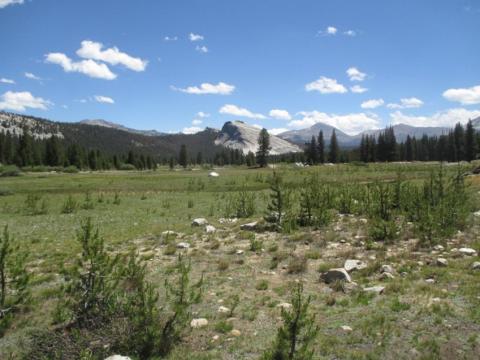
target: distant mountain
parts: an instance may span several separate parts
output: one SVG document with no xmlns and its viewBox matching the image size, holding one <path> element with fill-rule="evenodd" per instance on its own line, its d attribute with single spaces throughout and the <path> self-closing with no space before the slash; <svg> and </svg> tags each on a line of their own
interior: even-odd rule
<svg viewBox="0 0 480 360">
<path fill-rule="evenodd" d="M 166 134 L 162 133 L 155 130 L 140 130 L 129 128 L 117 123 L 111 122 L 101 119 L 86 119 L 88 120 L 83 120 L 78 123 L 83 124 L 97 126 L 101 126 L 125 131 L 133 133 L 140 134 L 148 136 L 161 136 Z"/>
<path fill-rule="evenodd" d="M 478 131 L 480 131 L 480 117 L 476 117 L 478 118 L 472 119 L 472 121 L 473 127 Z"/>
<path fill-rule="evenodd" d="M 241 121 L 235 121 L 231 122 L 226 122 L 215 140 L 215 144 L 224 146 L 233 149 L 239 149 L 245 154 L 251 151 L 255 153 L 258 148 L 258 138 L 260 131 L 258 128 L 247 124 Z M 270 154 L 274 155 L 295 152 L 301 152 L 302 150 L 297 146 L 274 135 L 270 135 L 270 144 L 272 148 Z"/>
<path fill-rule="evenodd" d="M 301 146 L 308 142 L 310 143 L 312 135 L 316 137 L 318 136 L 320 130 L 322 130 L 324 135 L 325 143 L 329 143 L 333 129 L 335 129 L 339 145 L 345 147 L 354 147 L 359 146 L 362 136 L 363 135 L 374 135 L 376 136 L 385 129 L 372 130 L 366 131 L 356 135 L 351 136 L 329 125 L 322 123 L 318 123 L 309 128 L 298 130 L 289 131 L 279 134 L 278 137 L 292 142 Z M 420 138 L 425 134 L 428 136 L 438 136 L 448 133 L 450 129 L 445 127 L 416 127 L 404 124 L 398 124 L 393 126 L 393 127 L 397 141 L 404 142 L 409 134 L 412 137 Z M 477 122 L 480 129 L 480 117 Z"/>
<path fill-rule="evenodd" d="M 329 142 L 332 134 L 334 129 L 335 130 L 338 142 L 342 146 L 352 146 L 352 142 L 356 142 L 355 141 L 352 136 L 350 136 L 338 129 L 332 126 L 328 125 L 324 123 L 317 123 L 309 128 L 284 132 L 278 135 L 281 139 L 287 140 L 298 145 L 302 146 L 306 143 L 311 141 L 312 136 L 318 137 L 320 131 L 323 131 L 323 135 L 326 142 Z"/>
</svg>

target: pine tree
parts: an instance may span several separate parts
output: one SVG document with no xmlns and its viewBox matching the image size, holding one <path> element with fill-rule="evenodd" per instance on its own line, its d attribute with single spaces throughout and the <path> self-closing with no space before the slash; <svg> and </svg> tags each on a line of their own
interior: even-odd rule
<svg viewBox="0 0 480 360">
<path fill-rule="evenodd" d="M 258 139 L 258 144 L 259 146 L 256 155 L 257 164 L 261 167 L 266 167 L 268 163 L 268 156 L 271 149 L 270 142 L 270 137 L 268 132 L 264 127 L 260 132 Z"/>
<path fill-rule="evenodd" d="M 335 131 L 335 128 L 332 133 L 330 141 L 329 158 L 329 162 L 334 164 L 338 162 L 339 150 L 339 148 Z"/>
<path fill-rule="evenodd" d="M 454 136 L 455 146 L 456 151 L 457 161 L 461 161 L 465 159 L 465 132 L 463 126 L 459 123 L 457 123 L 455 127 L 453 132 Z"/>
<path fill-rule="evenodd" d="M 412 140 L 409 134 L 407 137 L 405 145 L 405 150 L 406 154 L 405 156 L 405 160 L 410 162 L 413 161 L 413 147 Z"/>
<path fill-rule="evenodd" d="M 17 152 L 17 162 L 16 160 L 17 165 L 21 167 L 25 166 L 29 166 L 33 165 L 33 140 L 31 135 L 28 129 L 24 127 L 23 132 L 24 133 L 20 136 L 19 140 Z"/>
<path fill-rule="evenodd" d="M 469 162 L 476 159 L 477 151 L 477 147 L 475 130 L 473 126 L 473 124 L 471 120 L 469 120 L 467 124 L 465 136 L 465 160 Z"/>
<path fill-rule="evenodd" d="M 188 164 L 188 159 L 186 145 L 182 143 L 179 154 L 179 159 L 178 163 L 184 168 L 186 168 Z"/>
<path fill-rule="evenodd" d="M 318 137 L 317 145 L 318 147 L 318 160 L 321 164 L 325 163 L 325 151 L 324 138 L 323 131 L 320 131 Z"/>
<path fill-rule="evenodd" d="M 316 137 L 312 135 L 311 141 L 309 145 L 309 152 L 310 164 L 313 165 L 317 164 L 318 162 L 318 152 L 317 143 L 315 138 Z"/>
<path fill-rule="evenodd" d="M 285 211 L 285 193 L 283 187 L 283 178 L 274 171 L 270 186 L 271 193 L 270 198 L 271 198 L 270 202 L 267 207 L 268 213 L 266 219 L 267 221 L 275 223 L 277 227 L 277 230 L 281 228 Z"/>
</svg>

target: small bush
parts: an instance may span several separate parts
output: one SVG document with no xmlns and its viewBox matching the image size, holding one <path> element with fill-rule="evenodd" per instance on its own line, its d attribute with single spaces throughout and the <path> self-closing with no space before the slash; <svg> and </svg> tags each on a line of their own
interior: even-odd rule
<svg viewBox="0 0 480 360">
<path fill-rule="evenodd" d="M 60 211 L 64 214 L 70 214 L 75 212 L 78 207 L 78 204 L 76 200 L 70 195 L 69 195 L 64 203 L 62 207 L 62 211 Z"/>
<path fill-rule="evenodd" d="M 217 263 L 217 267 L 219 271 L 226 271 L 229 267 L 229 263 L 228 261 L 224 259 L 219 259 Z"/>
<path fill-rule="evenodd" d="M 250 240 L 250 251 L 254 252 L 258 252 L 262 250 L 263 244 L 263 242 L 254 238 Z"/>
<path fill-rule="evenodd" d="M 220 333 L 225 334 L 229 332 L 233 329 L 233 326 L 231 322 L 228 322 L 223 320 L 215 324 L 215 331 L 219 332 Z"/>
<path fill-rule="evenodd" d="M 263 291 L 267 290 L 269 285 L 267 280 L 261 280 L 255 285 L 256 290 Z"/>
<path fill-rule="evenodd" d="M 302 256 L 292 256 L 288 264 L 287 271 L 290 274 L 297 274 L 305 272 L 307 269 L 307 258 Z"/>
</svg>

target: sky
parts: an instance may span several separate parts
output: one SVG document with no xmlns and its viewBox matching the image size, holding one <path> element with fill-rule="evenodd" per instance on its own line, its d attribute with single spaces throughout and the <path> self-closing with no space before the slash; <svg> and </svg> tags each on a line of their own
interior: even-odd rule
<svg viewBox="0 0 480 360">
<path fill-rule="evenodd" d="M 160 131 L 193 133 L 207 127 L 221 128 L 225 121 L 239 120 L 268 129 L 272 133 L 308 127 L 318 122 L 324 122 L 350 134 L 400 123 L 418 126 L 448 126 L 480 116 L 480 0 L 160 0 L 0 0 L 0 110 L 37 116 L 57 121 L 71 122 L 86 119 L 103 119 L 138 129 L 154 129 Z"/>
</svg>

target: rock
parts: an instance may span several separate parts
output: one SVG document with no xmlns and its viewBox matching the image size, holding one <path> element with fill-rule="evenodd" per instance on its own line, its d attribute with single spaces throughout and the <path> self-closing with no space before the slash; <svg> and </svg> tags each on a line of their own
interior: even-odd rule
<svg viewBox="0 0 480 360">
<path fill-rule="evenodd" d="M 241 336 L 241 332 L 239 331 L 240 330 L 234 329 L 230 331 L 230 335 L 235 336 L 233 337 L 237 337 Z"/>
<path fill-rule="evenodd" d="M 359 260 L 349 259 L 345 261 L 344 267 L 347 272 L 352 272 L 350 271 L 365 269 L 367 266 L 367 264 Z"/>
<path fill-rule="evenodd" d="M 480 270 L 480 262 L 474 262 L 472 265 L 472 269 L 475 270 Z"/>
<path fill-rule="evenodd" d="M 442 266 L 444 267 L 448 266 L 448 261 L 444 258 L 437 258 L 436 263 L 438 266 Z"/>
<path fill-rule="evenodd" d="M 218 313 L 220 313 L 225 314 L 230 313 L 230 309 L 229 308 L 224 306 L 220 306 L 218 309 Z"/>
<path fill-rule="evenodd" d="M 252 231 L 256 229 L 258 224 L 258 222 L 256 221 L 254 222 L 249 223 L 241 225 L 240 224 L 240 229 L 243 230 Z"/>
<path fill-rule="evenodd" d="M 378 294 L 382 294 L 384 292 L 385 288 L 384 286 L 374 286 L 372 287 L 368 287 L 363 289 L 363 291 L 368 292 L 370 292 Z"/>
<path fill-rule="evenodd" d="M 381 280 L 386 280 L 393 279 L 396 277 L 393 274 L 385 272 L 386 273 L 382 273 L 380 277 Z"/>
<path fill-rule="evenodd" d="M 177 244 L 176 247 L 180 249 L 188 249 L 190 246 L 190 244 L 186 242 L 181 242 Z"/>
<path fill-rule="evenodd" d="M 169 230 L 165 231 L 163 231 L 162 234 L 162 236 L 177 236 L 178 234 L 177 232 Z"/>
<path fill-rule="evenodd" d="M 217 230 L 216 229 L 215 227 L 211 225 L 207 225 L 205 229 L 206 231 L 206 233 L 213 233 Z"/>
<path fill-rule="evenodd" d="M 243 255 L 244 254 L 244 250 L 238 249 L 240 250 L 236 250 L 236 255 Z"/>
<path fill-rule="evenodd" d="M 477 217 L 480 217 L 480 210 L 475 212 L 472 214 Z"/>
<path fill-rule="evenodd" d="M 190 326 L 193 328 L 199 328 L 206 327 L 208 324 L 208 320 L 204 318 L 198 318 L 196 319 L 192 319 Z"/>
<path fill-rule="evenodd" d="M 434 284 L 435 283 L 435 279 L 431 278 L 427 279 L 424 281 L 429 284 Z"/>
<path fill-rule="evenodd" d="M 277 304 L 277 306 L 275 307 L 281 308 L 287 310 L 292 308 L 292 304 L 284 302 L 284 303 Z"/>
<path fill-rule="evenodd" d="M 338 280 L 341 281 L 345 281 L 349 283 L 351 282 L 351 279 L 347 271 L 343 268 L 338 268 L 336 269 L 331 269 L 321 275 L 321 279 L 326 283 L 329 284 L 334 282 Z"/>
<path fill-rule="evenodd" d="M 208 176 L 211 177 L 218 177 L 220 176 L 217 172 L 211 171 L 213 172 L 209 172 Z"/>
<path fill-rule="evenodd" d="M 444 251 L 444 247 L 441 245 L 435 245 L 433 249 L 437 251 Z"/>
<path fill-rule="evenodd" d="M 213 341 L 217 341 L 219 339 L 219 335 L 214 335 L 212 338 Z"/>
<path fill-rule="evenodd" d="M 346 332 L 351 332 L 354 330 L 349 326 L 344 325 L 340 327 L 342 328 L 341 329 Z"/>
<path fill-rule="evenodd" d="M 475 250 L 471 248 L 460 248 L 458 251 L 464 255 L 472 256 L 476 256 L 477 253 L 476 250 Z"/>
<path fill-rule="evenodd" d="M 217 221 L 221 224 L 233 224 L 237 222 L 239 220 L 236 218 L 221 218 Z"/>
<path fill-rule="evenodd" d="M 390 265 L 382 265 L 381 269 L 381 273 L 388 273 L 393 274 L 394 272 L 394 270 L 392 266 Z"/>
<path fill-rule="evenodd" d="M 126 356 L 118 355 L 113 355 L 106 358 L 104 359 L 107 360 L 131 360 L 131 358 Z"/>
<path fill-rule="evenodd" d="M 208 221 L 204 218 L 197 218 L 192 221 L 192 226 L 203 226 L 208 225 Z"/>
</svg>

